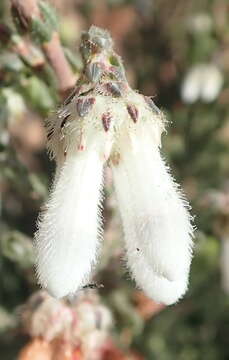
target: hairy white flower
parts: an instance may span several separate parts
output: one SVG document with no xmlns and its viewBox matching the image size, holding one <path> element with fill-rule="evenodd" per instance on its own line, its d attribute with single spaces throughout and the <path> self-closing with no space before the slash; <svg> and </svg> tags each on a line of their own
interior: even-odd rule
<svg viewBox="0 0 229 360">
<path fill-rule="evenodd" d="M 187 25 L 190 32 L 198 34 L 206 33 L 211 31 L 213 26 L 213 22 L 211 17 L 206 13 L 198 13 L 193 16 L 191 16 L 188 20 Z"/>
<path fill-rule="evenodd" d="M 184 79 L 181 90 L 181 94 L 183 99 L 186 103 L 193 103 L 200 99 L 205 102 L 211 102 L 215 100 L 218 96 L 221 89 L 223 85 L 223 77 L 219 69 L 216 65 L 210 64 L 199 64 L 192 67 L 188 72 Z"/>
<path fill-rule="evenodd" d="M 48 122 L 48 145 L 51 155 L 56 159 L 57 165 L 56 175 L 48 202 L 40 218 L 38 230 L 35 237 L 37 253 L 37 271 L 40 283 L 56 297 L 61 297 L 74 293 L 87 282 L 96 259 L 99 242 L 102 233 L 100 209 L 103 167 L 106 162 L 112 167 L 115 187 L 124 228 L 128 264 L 138 286 L 156 301 L 171 304 L 177 301 L 185 292 L 187 287 L 192 248 L 192 228 L 186 202 L 183 198 L 177 184 L 173 180 L 159 152 L 161 134 L 164 129 L 164 119 L 161 112 L 149 97 L 145 97 L 130 88 L 126 80 L 121 60 L 112 49 L 112 41 L 108 33 L 93 26 L 89 32 L 83 35 L 81 49 L 86 63 L 84 73 L 72 95 L 67 99 L 62 107 Z"/>
<path fill-rule="evenodd" d="M 38 273 L 41 283 L 48 288 L 50 293 L 57 297 L 61 297 L 69 293 L 74 292 L 86 281 L 92 265 L 95 260 L 100 224 L 98 220 L 99 214 L 99 210 L 98 205 L 101 198 L 100 190 L 102 182 L 103 163 L 92 146 L 83 152 L 73 155 L 69 153 L 51 192 L 47 207 L 40 219 L 39 232 L 36 237 L 38 253 Z"/>
</svg>

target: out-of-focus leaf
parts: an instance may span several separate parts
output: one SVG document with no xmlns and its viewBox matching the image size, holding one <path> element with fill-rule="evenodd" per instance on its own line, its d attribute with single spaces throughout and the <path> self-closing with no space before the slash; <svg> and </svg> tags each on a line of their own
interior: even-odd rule
<svg viewBox="0 0 229 360">
<path fill-rule="evenodd" d="M 7 231 L 3 233 L 0 239 L 1 253 L 7 258 L 16 263 L 19 267 L 24 268 L 28 268 L 32 266 L 34 262 L 34 252 L 32 243 L 31 239 L 24 234 L 21 233 L 15 230 L 16 231 Z"/>
</svg>

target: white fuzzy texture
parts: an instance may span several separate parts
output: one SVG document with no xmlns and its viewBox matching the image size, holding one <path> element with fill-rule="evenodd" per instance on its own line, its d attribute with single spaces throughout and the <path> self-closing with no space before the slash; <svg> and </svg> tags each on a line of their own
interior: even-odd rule
<svg viewBox="0 0 229 360">
<path fill-rule="evenodd" d="M 101 233 L 99 215 L 99 204 L 101 200 L 101 189 L 103 173 L 103 162 L 99 154 L 95 149 L 88 147 L 86 151 L 69 154 L 62 168 L 58 170 L 56 182 L 54 181 L 53 188 L 46 206 L 46 210 L 42 214 L 39 223 L 39 228 L 35 238 L 37 253 L 37 271 L 40 283 L 44 287 L 55 297 L 60 298 L 69 294 L 73 293 L 87 281 L 96 258 L 98 239 Z"/>
<path fill-rule="evenodd" d="M 115 186 L 124 228 L 128 260 L 128 264 L 138 285 L 146 291 L 154 300 L 168 304 L 175 302 L 183 295 L 187 287 L 189 269 L 191 261 L 192 235 L 192 227 L 190 223 L 190 216 L 186 208 L 187 203 L 183 200 L 160 155 L 158 146 L 153 135 L 155 125 L 146 122 L 142 125 L 138 125 L 136 131 L 130 136 L 127 131 L 120 137 L 119 150 L 121 155 L 119 164 L 113 168 Z"/>
<path fill-rule="evenodd" d="M 94 103 L 87 115 L 79 117 L 76 110 L 76 105 L 74 101 L 58 111 L 57 115 L 49 119 L 48 125 L 49 141 L 48 146 L 51 156 L 56 159 L 57 168 L 52 190 L 47 206 L 40 219 L 39 229 L 36 235 L 37 261 L 37 270 L 40 283 L 53 295 L 59 298 L 73 293 L 88 281 L 92 267 L 95 262 L 99 238 L 101 234 L 99 207 L 101 195 L 103 165 L 108 159 L 113 169 L 115 186 L 124 227 L 128 265 L 139 287 L 157 302 L 172 304 L 184 295 L 187 288 L 192 249 L 192 228 L 186 202 L 170 175 L 160 155 L 159 149 L 164 123 L 163 114 L 155 108 L 141 95 L 129 89 L 125 98 L 112 98 L 94 93 Z M 111 120 L 109 130 L 104 128 L 103 118 L 104 114 L 109 114 Z M 132 117 L 128 110 L 128 106 L 137 109 L 136 120 Z"/>
<path fill-rule="evenodd" d="M 170 305 L 178 301 L 185 293 L 187 289 L 188 285 L 188 278 L 187 274 L 174 281 L 170 281 L 163 276 L 158 275 L 154 270 L 152 266 L 149 265 L 147 260 L 141 251 L 136 251 L 128 252 L 128 264 L 131 271 L 132 275 L 135 280 L 137 285 L 151 298 L 156 302 L 165 304 L 166 305 Z"/>
</svg>

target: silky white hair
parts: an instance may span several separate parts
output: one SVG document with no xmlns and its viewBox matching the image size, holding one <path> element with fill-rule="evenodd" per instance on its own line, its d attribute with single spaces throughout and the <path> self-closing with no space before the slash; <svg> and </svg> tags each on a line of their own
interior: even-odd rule
<svg viewBox="0 0 229 360">
<path fill-rule="evenodd" d="M 189 206 L 160 154 L 161 136 L 165 126 L 164 116 L 151 99 L 140 94 L 130 88 L 123 73 L 122 65 L 111 66 L 109 59 L 113 56 L 109 34 L 104 31 L 104 41 L 98 41 L 97 37 L 103 35 L 103 30 L 92 27 L 85 38 L 83 49 L 92 51 L 90 47 L 93 42 L 98 51 L 85 63 L 90 76 L 89 82 L 83 77 L 68 100 L 47 122 L 48 144 L 49 153 L 57 162 L 56 174 L 46 206 L 39 218 L 35 241 L 37 257 L 37 271 L 39 282 L 54 296 L 58 298 L 73 294 L 88 281 L 97 258 L 99 245 L 102 234 L 101 203 L 102 199 L 103 169 L 106 161 L 113 171 L 114 183 L 124 230 L 127 263 L 138 287 L 145 291 L 147 295 L 156 301 L 166 304 L 172 304 L 182 297 L 187 289 L 190 265 L 192 256 L 193 236 L 192 218 L 188 210 Z M 115 54 L 117 63 L 122 61 Z M 104 50 L 105 56 L 100 55 Z M 101 80 L 96 79 L 101 75 Z"/>
<path fill-rule="evenodd" d="M 73 293 L 88 280 L 93 265 L 96 259 L 96 255 L 100 237 L 102 236 L 102 229 L 100 217 L 100 205 L 102 197 L 101 190 L 103 179 L 103 163 L 95 151 L 88 149 L 88 150 L 73 156 L 69 156 L 58 174 L 58 180 L 54 182 L 49 201 L 46 203 L 46 208 L 41 215 L 39 221 L 39 230 L 35 237 L 37 248 L 37 271 L 40 283 L 54 296 L 58 298 Z"/>
<path fill-rule="evenodd" d="M 144 289 L 148 295 L 157 301 L 171 304 L 184 295 L 188 285 L 188 276 L 192 253 L 192 241 L 193 229 L 191 225 L 191 217 L 187 209 L 188 205 L 177 185 L 173 180 L 161 156 L 158 148 L 153 144 L 150 131 L 140 127 L 134 136 L 134 147 L 131 138 L 127 132 L 120 140 L 119 144 L 122 157 L 118 165 L 112 167 L 113 171 L 115 188 L 124 228 L 128 264 L 139 287 Z"/>
</svg>

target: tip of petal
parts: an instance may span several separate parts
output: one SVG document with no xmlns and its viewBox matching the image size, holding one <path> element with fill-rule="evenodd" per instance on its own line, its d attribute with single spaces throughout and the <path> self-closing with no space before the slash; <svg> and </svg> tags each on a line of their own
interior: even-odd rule
<svg viewBox="0 0 229 360">
<path fill-rule="evenodd" d="M 45 287 L 49 294 L 52 296 L 57 299 L 60 299 L 71 294 L 75 293 L 77 289 L 76 290 L 75 284 L 67 284 L 65 280 L 65 284 L 60 285 L 60 280 L 58 277 L 56 280 L 54 279 L 48 283 Z"/>
<path fill-rule="evenodd" d="M 184 296 L 185 293 L 187 289 L 188 282 L 186 278 L 182 279 L 178 281 L 170 281 L 162 277 L 161 278 L 156 276 L 152 278 L 151 283 L 146 286 L 145 290 L 149 297 L 151 297 L 154 301 L 167 305 L 171 305 L 175 303 Z"/>
</svg>

